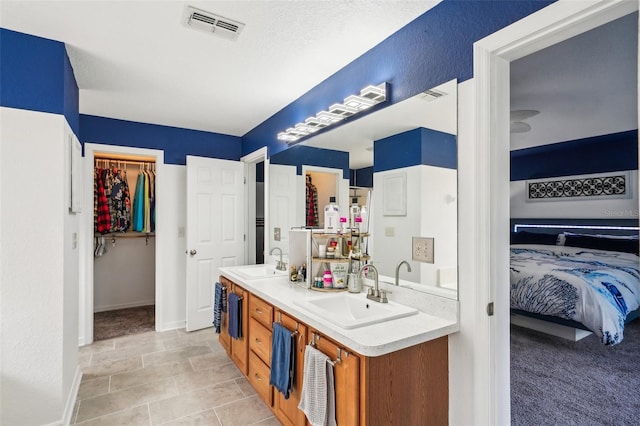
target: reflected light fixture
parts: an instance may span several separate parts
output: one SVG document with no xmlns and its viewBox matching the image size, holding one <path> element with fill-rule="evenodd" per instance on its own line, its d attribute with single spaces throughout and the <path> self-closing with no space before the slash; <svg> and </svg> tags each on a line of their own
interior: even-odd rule
<svg viewBox="0 0 640 426">
<path fill-rule="evenodd" d="M 298 123 L 282 132 L 278 133 L 277 138 L 289 144 L 318 131 L 319 130 L 332 125 L 346 118 L 357 114 L 362 111 L 387 100 L 387 83 L 384 82 L 377 85 L 370 85 L 361 90 L 359 95 L 351 95 L 344 99 L 343 103 L 337 103 L 330 106 L 327 111 L 320 111 L 314 116 L 306 118 L 303 123 Z"/>
</svg>

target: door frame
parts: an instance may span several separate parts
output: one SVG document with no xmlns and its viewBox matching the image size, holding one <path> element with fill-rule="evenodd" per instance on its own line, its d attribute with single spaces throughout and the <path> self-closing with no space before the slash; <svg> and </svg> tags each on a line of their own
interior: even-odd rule
<svg viewBox="0 0 640 426">
<path fill-rule="evenodd" d="M 263 147 L 242 157 L 240 161 L 245 163 L 245 177 L 246 181 L 245 202 L 246 209 L 245 222 L 245 233 L 246 237 L 245 248 L 245 258 L 248 264 L 256 264 L 256 213 L 256 165 L 262 161 L 264 164 L 264 218 L 264 238 L 267 238 L 268 208 L 268 168 L 267 147 Z M 265 252 L 267 242 L 265 239 Z"/>
<path fill-rule="evenodd" d="M 308 172 L 315 173 L 335 174 L 336 194 L 336 202 L 340 208 L 340 215 L 348 217 L 349 197 L 349 183 L 348 179 L 344 179 L 344 173 L 343 169 L 308 165 L 302 165 L 300 178 L 298 186 L 298 194 L 296 198 L 297 202 L 296 213 L 296 219 L 298 223 L 306 223 L 304 203 L 306 199 L 306 179 L 305 177 Z M 324 206 L 318 206 L 319 214 L 323 214 Z"/>
<path fill-rule="evenodd" d="M 510 153 L 509 114 L 510 62 L 626 15 L 638 10 L 638 0 L 614 2 L 606 0 L 585 2 L 565 1 L 561 0 L 481 40 L 474 44 L 475 126 L 475 140 L 468 142 L 468 154 L 474 155 L 474 169 L 460 175 L 469 182 L 464 183 L 475 190 L 468 203 L 474 206 L 474 215 L 461 216 L 460 221 L 466 221 L 465 228 L 473 229 L 474 237 L 465 239 L 474 243 L 461 247 L 472 261 L 476 283 L 474 350 L 474 419 L 477 424 L 509 424 L 511 420 L 510 405 L 509 266 L 509 213 L 510 209 L 509 172 Z M 494 301 L 494 316 L 487 316 L 487 304 Z"/>
<path fill-rule="evenodd" d="M 83 216 L 80 221 L 80 239 L 79 244 L 80 254 L 80 276 L 81 282 L 79 292 L 79 346 L 87 345 L 93 343 L 94 319 L 94 263 L 93 248 L 94 218 L 93 214 L 94 184 L 93 174 L 95 154 L 141 156 L 155 158 L 156 170 L 156 181 L 160 184 L 155 186 L 156 208 L 155 235 L 155 330 L 162 331 L 164 304 L 164 275 L 161 269 L 163 248 L 163 228 L 165 221 L 162 205 L 165 196 L 162 181 L 164 173 L 164 151 L 160 150 L 128 147 L 90 143 L 84 143 L 84 163 Z"/>
</svg>

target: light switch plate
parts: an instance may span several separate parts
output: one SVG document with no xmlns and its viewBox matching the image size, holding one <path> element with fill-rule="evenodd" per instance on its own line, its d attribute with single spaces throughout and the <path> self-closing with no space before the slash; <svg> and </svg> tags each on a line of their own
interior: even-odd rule
<svg viewBox="0 0 640 426">
<path fill-rule="evenodd" d="M 274 227 L 274 241 L 280 241 L 281 239 L 281 228 L 277 227 Z"/>
<path fill-rule="evenodd" d="M 434 238 L 430 237 L 412 237 L 412 260 L 428 263 L 434 263 Z"/>
<path fill-rule="evenodd" d="M 394 237 L 395 235 L 395 228 L 393 227 L 385 227 L 385 236 L 390 237 Z"/>
</svg>

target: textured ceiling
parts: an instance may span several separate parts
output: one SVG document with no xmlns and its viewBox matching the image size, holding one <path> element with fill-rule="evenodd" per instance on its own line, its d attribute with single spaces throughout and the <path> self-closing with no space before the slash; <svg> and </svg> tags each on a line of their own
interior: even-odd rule
<svg viewBox="0 0 640 426">
<path fill-rule="evenodd" d="M 0 25 L 5 28 L 65 42 L 80 90 L 80 113 L 194 129 L 241 136 L 435 5 L 438 1 L 194 1 L 4 1 L 0 2 Z M 237 41 L 233 42 L 185 28 L 180 21 L 186 4 L 247 24 Z"/>
</svg>

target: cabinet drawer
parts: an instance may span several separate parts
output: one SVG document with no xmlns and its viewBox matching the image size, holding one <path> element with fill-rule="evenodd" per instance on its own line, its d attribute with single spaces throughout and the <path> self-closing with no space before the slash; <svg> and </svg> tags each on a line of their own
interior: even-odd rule
<svg viewBox="0 0 640 426">
<path fill-rule="evenodd" d="M 272 328 L 273 316 L 273 307 L 268 303 L 252 295 L 251 295 L 249 303 L 249 308 L 250 316 L 257 320 L 270 330 Z"/>
<path fill-rule="evenodd" d="M 249 362 L 249 370 L 248 379 L 256 391 L 271 408 L 272 405 L 272 389 L 269 383 L 270 375 L 270 368 L 254 353 L 250 351 Z"/>
<path fill-rule="evenodd" d="M 254 318 L 251 318 L 249 324 L 249 333 L 250 339 L 249 343 L 250 349 L 264 361 L 268 365 L 270 365 L 271 357 L 271 340 L 272 332 L 261 324 Z"/>
</svg>

